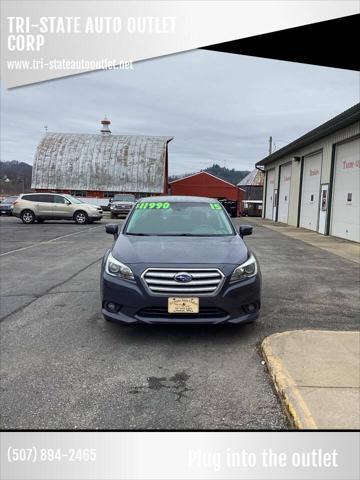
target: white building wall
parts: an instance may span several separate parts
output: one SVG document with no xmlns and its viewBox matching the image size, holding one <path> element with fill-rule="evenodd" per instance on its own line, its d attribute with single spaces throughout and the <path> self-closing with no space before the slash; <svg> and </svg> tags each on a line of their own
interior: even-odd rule
<svg viewBox="0 0 360 480">
<path fill-rule="evenodd" d="M 290 162 L 287 164 L 281 166 L 280 173 L 280 178 L 278 196 L 278 221 L 284 223 L 288 223 L 289 207 L 290 195 L 291 185 L 292 167 L 292 163 Z"/>
<path fill-rule="evenodd" d="M 353 241 L 360 242 L 360 227 L 359 223 L 360 217 L 360 138 L 342 143 L 336 146 L 336 150 L 334 170 L 334 184 L 332 200 L 330 234 Z"/>
<path fill-rule="evenodd" d="M 274 220 L 273 219 L 273 209 L 274 195 L 275 175 L 275 171 L 274 169 L 267 171 L 266 182 L 266 186 L 264 190 L 266 189 L 266 202 L 263 203 L 266 204 L 266 211 L 264 208 L 264 214 L 266 219 Z"/>
</svg>

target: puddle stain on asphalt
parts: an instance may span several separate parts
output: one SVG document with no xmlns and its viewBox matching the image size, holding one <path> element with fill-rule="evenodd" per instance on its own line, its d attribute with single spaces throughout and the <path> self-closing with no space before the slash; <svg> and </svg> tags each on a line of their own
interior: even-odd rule
<svg viewBox="0 0 360 480">
<path fill-rule="evenodd" d="M 187 387 L 187 381 L 191 378 L 186 372 L 182 371 L 177 373 L 170 378 L 164 377 L 160 377 L 152 376 L 147 378 L 148 385 L 137 386 L 128 392 L 131 394 L 137 394 L 143 392 L 147 390 L 153 390 L 158 391 L 162 389 L 167 389 L 172 393 L 176 394 L 176 401 L 180 403 L 182 398 L 186 397 L 186 392 L 193 390 Z"/>
<path fill-rule="evenodd" d="M 147 378 L 148 384 L 148 388 L 152 390 L 159 390 L 163 388 L 171 388 L 163 383 L 164 382 L 166 382 L 167 378 L 165 377 L 149 377 Z"/>
</svg>

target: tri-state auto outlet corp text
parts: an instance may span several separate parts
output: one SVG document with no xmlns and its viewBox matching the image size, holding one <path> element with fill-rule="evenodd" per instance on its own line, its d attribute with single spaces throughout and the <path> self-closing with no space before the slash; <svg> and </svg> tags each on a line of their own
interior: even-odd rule
<svg viewBox="0 0 360 480">
<path fill-rule="evenodd" d="M 8 42 L 7 46 L 9 51 L 39 51 L 45 44 L 45 34 L 115 34 L 125 31 L 131 34 L 170 34 L 175 33 L 176 21 L 176 17 L 162 17 L 154 16 L 128 17 L 124 19 L 121 17 L 104 17 L 100 16 L 83 18 L 78 16 L 61 17 L 51 16 L 44 16 L 39 18 L 35 21 L 30 17 L 8 16 Z"/>
</svg>

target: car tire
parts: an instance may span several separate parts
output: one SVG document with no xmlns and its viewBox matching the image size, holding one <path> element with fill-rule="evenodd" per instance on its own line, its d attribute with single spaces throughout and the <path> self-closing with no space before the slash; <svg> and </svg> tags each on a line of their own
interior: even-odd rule
<svg viewBox="0 0 360 480">
<path fill-rule="evenodd" d="M 110 212 L 110 217 L 111 219 L 115 219 L 118 218 L 118 215 L 111 213 Z"/>
<path fill-rule="evenodd" d="M 73 217 L 75 222 L 82 225 L 88 223 L 88 216 L 86 213 L 86 212 L 80 210 L 80 211 L 75 212 L 74 217 Z"/>
<path fill-rule="evenodd" d="M 30 210 L 24 210 L 23 212 L 22 210 L 20 217 L 23 223 L 26 224 L 30 224 L 34 223 L 35 219 L 36 219 L 35 216 L 34 212 Z"/>
</svg>

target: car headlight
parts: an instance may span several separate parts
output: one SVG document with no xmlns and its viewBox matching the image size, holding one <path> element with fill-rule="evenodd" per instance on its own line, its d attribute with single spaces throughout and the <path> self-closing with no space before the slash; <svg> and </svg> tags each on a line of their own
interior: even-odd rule
<svg viewBox="0 0 360 480">
<path fill-rule="evenodd" d="M 134 276 L 132 270 L 127 266 L 116 259 L 109 252 L 109 254 L 106 261 L 105 269 L 106 273 L 110 275 L 128 280 L 134 280 Z"/>
<path fill-rule="evenodd" d="M 231 277 L 230 282 L 234 282 L 238 281 L 255 276 L 257 273 L 257 263 L 255 257 L 251 254 L 248 260 L 241 265 L 236 268 L 235 269 Z"/>
</svg>

